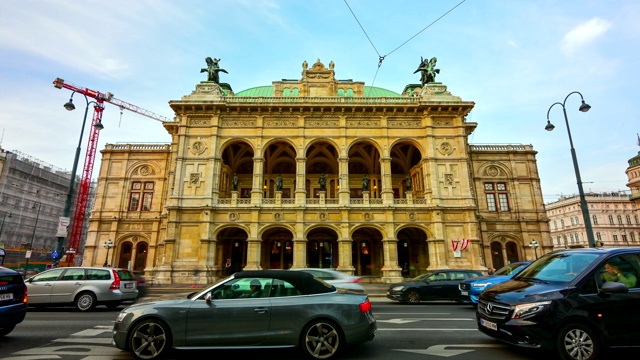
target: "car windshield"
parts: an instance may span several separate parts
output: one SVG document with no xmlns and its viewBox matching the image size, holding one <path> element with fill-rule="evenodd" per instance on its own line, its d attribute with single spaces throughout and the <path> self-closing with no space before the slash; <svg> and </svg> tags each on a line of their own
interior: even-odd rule
<svg viewBox="0 0 640 360">
<path fill-rule="evenodd" d="M 570 252 L 566 253 L 550 254 L 539 259 L 529 266 L 516 276 L 519 279 L 535 279 L 545 281 L 555 281 L 564 282 L 571 281 L 602 254 L 592 253 L 573 253 Z"/>
<path fill-rule="evenodd" d="M 494 273 L 494 275 L 508 275 L 516 273 L 521 270 L 522 270 L 523 267 L 527 265 L 528 264 L 521 263 L 517 263 L 519 264 L 510 264 L 506 266 L 505 266 Z"/>
</svg>

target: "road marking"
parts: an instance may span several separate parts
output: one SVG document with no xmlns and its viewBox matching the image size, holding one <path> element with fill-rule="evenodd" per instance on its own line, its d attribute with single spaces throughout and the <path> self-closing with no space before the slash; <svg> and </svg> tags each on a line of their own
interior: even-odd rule
<svg viewBox="0 0 640 360">
<path fill-rule="evenodd" d="M 444 357 L 449 357 L 458 355 L 470 352 L 475 351 L 475 349 L 468 350 L 462 349 L 447 349 L 447 347 L 470 348 L 484 348 L 507 347 L 503 344 L 448 344 L 444 345 L 433 345 L 426 349 L 392 349 L 398 351 L 407 352 L 426 355 L 432 355 Z"/>
<path fill-rule="evenodd" d="M 418 318 L 408 319 L 398 318 L 396 319 L 382 320 L 378 319 L 376 320 L 377 322 L 388 323 L 394 323 L 398 324 L 415 322 L 420 321 L 475 321 L 475 319 L 467 318 Z"/>
<path fill-rule="evenodd" d="M 478 329 L 476 328 L 467 328 L 469 329 L 461 328 L 378 328 L 377 331 L 476 331 L 477 333 Z"/>
<path fill-rule="evenodd" d="M 92 356 L 109 356 L 109 359 L 130 359 L 131 357 L 130 353 L 124 351 L 114 347 L 115 346 L 93 346 L 71 345 L 64 345 L 62 346 L 39 347 L 22 350 L 14 353 L 16 355 L 39 355 L 47 354 L 49 359 L 59 359 L 61 355 L 78 355 L 85 356 L 84 359 L 87 359 Z M 24 357 L 13 357 L 10 359 L 27 359 Z M 59 356 L 57 357 L 51 357 L 53 356 Z"/>
<path fill-rule="evenodd" d="M 81 344 L 85 343 L 98 344 L 103 345 L 101 344 L 110 345 L 111 343 L 111 338 L 59 338 L 61 339 L 56 339 L 52 340 L 52 342 L 61 343 L 77 343 Z"/>
<path fill-rule="evenodd" d="M 112 327 L 101 328 L 97 326 L 95 328 L 82 330 L 82 331 L 72 334 L 69 336 L 76 337 L 92 337 L 103 334 L 104 333 L 111 333 L 112 331 Z"/>
</svg>

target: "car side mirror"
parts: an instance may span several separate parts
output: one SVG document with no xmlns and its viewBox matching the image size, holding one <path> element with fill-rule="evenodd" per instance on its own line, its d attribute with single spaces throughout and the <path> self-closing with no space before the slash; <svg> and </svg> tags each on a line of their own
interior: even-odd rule
<svg viewBox="0 0 640 360">
<path fill-rule="evenodd" d="M 212 298 L 212 294 L 213 293 L 209 292 L 204 295 L 204 300 L 207 302 L 211 302 Z"/>
<path fill-rule="evenodd" d="M 615 282 L 607 281 L 601 286 L 599 291 L 599 295 L 620 294 L 624 294 L 628 293 L 628 287 L 624 284 L 619 282 Z"/>
</svg>

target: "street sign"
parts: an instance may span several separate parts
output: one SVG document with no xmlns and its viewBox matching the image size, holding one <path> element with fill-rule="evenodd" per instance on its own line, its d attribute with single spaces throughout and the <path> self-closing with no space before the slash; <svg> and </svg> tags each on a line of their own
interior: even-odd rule
<svg viewBox="0 0 640 360">
<path fill-rule="evenodd" d="M 66 237 L 68 233 L 68 229 L 70 222 L 70 218 L 68 217 L 61 217 L 60 216 L 56 234 L 55 236 L 58 237 Z"/>
<path fill-rule="evenodd" d="M 28 259 L 30 259 L 32 252 L 31 250 L 27 250 L 25 254 L 25 258 Z"/>
<path fill-rule="evenodd" d="M 61 256 L 60 252 L 56 250 L 53 250 L 51 254 L 51 258 L 55 260 L 55 259 L 59 259 Z"/>
</svg>

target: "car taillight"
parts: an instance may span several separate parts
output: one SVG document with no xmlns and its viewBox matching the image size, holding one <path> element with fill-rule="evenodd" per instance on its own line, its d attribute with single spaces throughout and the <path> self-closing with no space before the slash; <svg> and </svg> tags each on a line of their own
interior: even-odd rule
<svg viewBox="0 0 640 360">
<path fill-rule="evenodd" d="M 111 290 L 119 290 L 120 288 L 120 284 L 121 280 L 116 270 L 112 270 L 115 279 L 112 283 L 109 288 Z"/>
<path fill-rule="evenodd" d="M 350 281 L 354 283 L 358 283 L 362 282 L 362 278 L 355 278 Z"/>
<path fill-rule="evenodd" d="M 23 300 L 22 302 L 26 304 L 28 301 L 28 291 L 26 286 L 25 285 L 24 291 Z"/>
<path fill-rule="evenodd" d="M 360 310 L 362 313 L 366 313 L 370 311 L 371 311 L 371 303 L 367 297 L 367 300 L 359 305 Z"/>
</svg>

